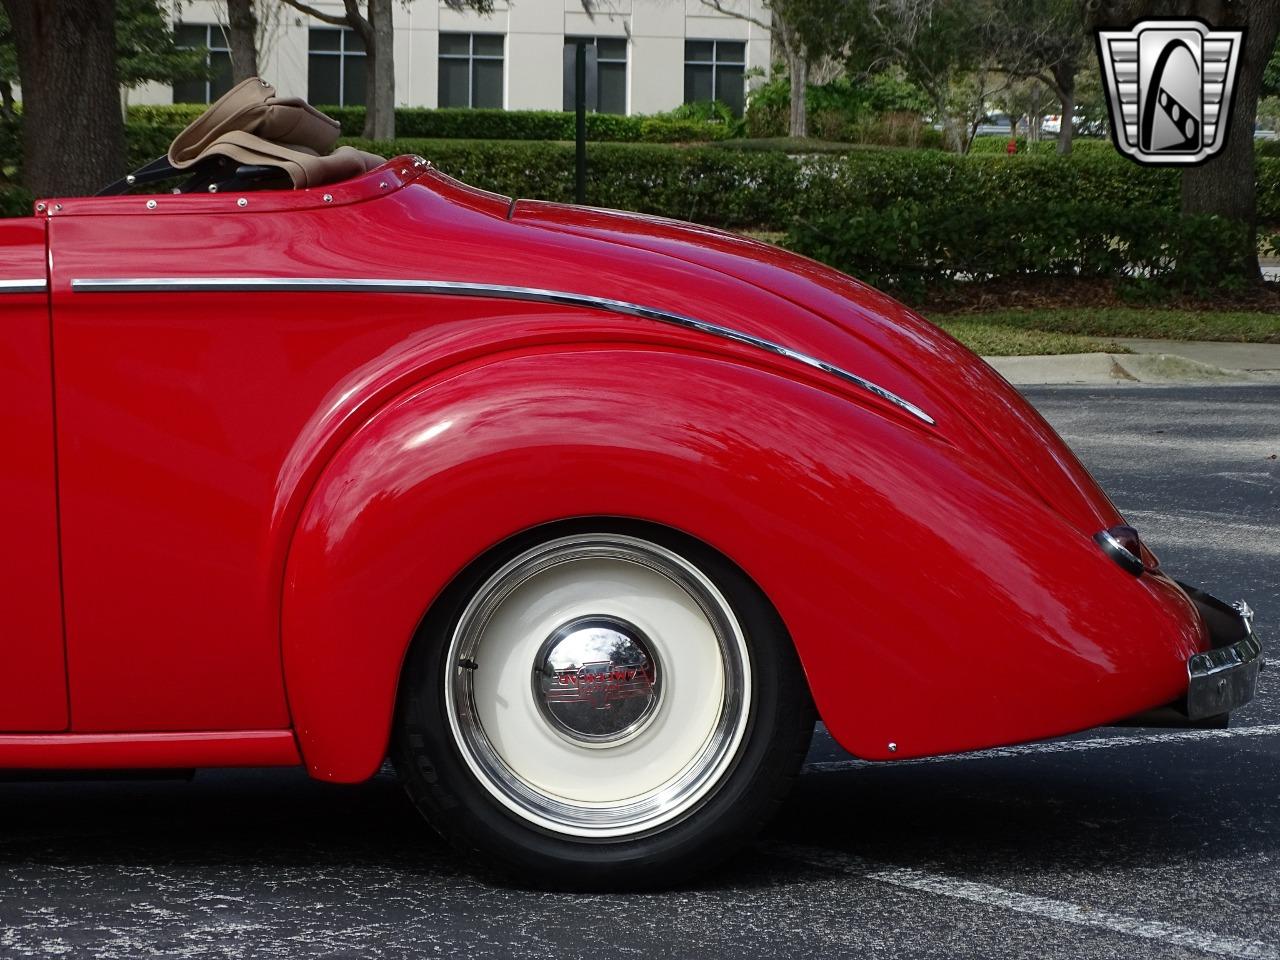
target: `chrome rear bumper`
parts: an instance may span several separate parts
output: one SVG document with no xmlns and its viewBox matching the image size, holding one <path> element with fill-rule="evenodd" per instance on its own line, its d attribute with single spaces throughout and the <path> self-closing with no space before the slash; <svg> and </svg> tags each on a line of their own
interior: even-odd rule
<svg viewBox="0 0 1280 960">
<path fill-rule="evenodd" d="M 1253 613 L 1244 601 L 1229 604 L 1185 583 L 1179 583 L 1198 609 L 1209 631 L 1212 649 L 1188 658 L 1188 690 L 1181 710 L 1192 723 L 1225 715 L 1249 702 L 1255 695 L 1258 677 L 1263 665 L 1262 644 L 1252 630 Z"/>
</svg>

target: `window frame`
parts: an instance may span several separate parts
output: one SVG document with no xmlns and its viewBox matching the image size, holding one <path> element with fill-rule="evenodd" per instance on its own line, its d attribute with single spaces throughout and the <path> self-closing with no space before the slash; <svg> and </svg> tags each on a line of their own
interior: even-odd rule
<svg viewBox="0 0 1280 960">
<path fill-rule="evenodd" d="M 230 60 L 231 53 L 227 33 L 228 27 L 222 24 L 177 21 L 174 25 L 175 34 L 180 28 L 203 28 L 205 35 L 203 45 L 205 49 L 205 68 L 212 72 L 212 58 L 214 54 L 224 54 Z M 184 83 L 202 83 L 204 87 L 204 101 L 180 101 L 174 98 L 173 102 L 178 103 L 190 102 L 212 104 L 217 98 L 213 97 L 213 85 L 215 80 L 212 76 L 202 80 L 187 80 L 171 85 L 171 94 L 175 92 L 178 85 Z M 175 48 L 183 50 L 194 51 L 199 48 L 193 46 L 179 45 L 175 39 Z M 212 43 L 215 33 L 219 41 L 219 46 Z"/>
<path fill-rule="evenodd" d="M 689 95 L 687 72 L 689 67 L 710 67 L 711 73 L 712 102 L 716 99 L 715 95 L 720 85 L 720 68 L 739 68 L 745 76 L 747 61 L 747 42 L 743 40 L 685 37 L 684 66 L 686 73 L 684 100 L 686 104 L 706 101 L 688 99 Z M 707 60 L 698 60 L 690 59 L 688 46 L 692 43 L 711 44 L 711 58 Z M 733 45 L 741 48 L 741 59 L 735 60 L 724 59 L 721 55 L 721 45 Z M 745 110 L 745 90 L 742 104 Z"/>
<path fill-rule="evenodd" d="M 311 95 L 310 60 L 312 56 L 338 57 L 338 103 L 330 105 L 339 107 L 358 106 L 367 106 L 368 101 L 367 72 L 364 103 L 346 103 L 346 59 L 360 57 L 367 65 L 367 49 L 347 50 L 347 35 L 357 35 L 353 28 L 333 25 L 315 26 L 308 26 L 308 101 L 315 102 Z M 339 37 L 338 49 L 334 50 L 313 49 L 311 40 L 313 33 L 319 31 L 337 33 Z"/>
<path fill-rule="evenodd" d="M 599 104 L 601 100 L 601 65 L 623 65 L 623 110 L 619 113 L 609 113 L 609 115 L 622 116 L 630 115 L 629 83 L 631 76 L 630 65 L 630 54 L 631 42 L 629 37 L 623 36 L 564 34 L 564 47 L 571 47 L 582 41 L 596 50 L 596 74 L 595 78 L 596 104 L 592 109 L 593 112 L 606 112 L 600 110 Z M 599 41 L 620 41 L 623 45 L 623 53 L 621 57 L 601 56 Z"/>
<path fill-rule="evenodd" d="M 506 109 L 506 94 L 505 81 L 507 77 L 505 65 L 506 60 L 507 34 L 494 32 L 439 31 L 437 43 L 437 108 L 454 109 Z M 502 75 L 501 104 L 497 107 L 476 107 L 476 61 L 501 63 Z M 467 63 L 467 104 L 463 106 L 453 105 L 446 107 L 441 103 L 441 69 L 446 61 Z M 502 42 L 502 52 L 498 55 L 476 53 L 476 39 L 478 37 L 499 37 Z M 467 54 L 455 53 L 443 53 L 440 39 L 447 37 L 468 37 L 468 50 Z"/>
</svg>

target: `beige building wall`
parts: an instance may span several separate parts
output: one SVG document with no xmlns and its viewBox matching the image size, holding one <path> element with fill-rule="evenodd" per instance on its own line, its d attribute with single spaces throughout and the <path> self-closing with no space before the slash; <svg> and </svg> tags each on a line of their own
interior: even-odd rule
<svg viewBox="0 0 1280 960">
<path fill-rule="evenodd" d="M 491 16 L 453 10 L 436 0 L 416 0 L 395 6 L 396 101 L 401 106 L 437 107 L 439 32 L 494 33 L 504 35 L 504 108 L 558 110 L 563 107 L 563 45 L 565 36 L 627 37 L 627 113 L 648 114 L 670 110 L 684 102 L 684 40 L 733 40 L 745 42 L 747 71 L 767 75 L 770 62 L 770 31 L 755 23 L 720 13 L 702 0 L 603 0 L 589 16 L 578 0 L 517 0 L 499 3 Z M 275 0 L 261 0 L 267 23 L 259 70 L 283 95 L 307 97 L 309 28 L 327 25 Z M 217 24 L 226 22 L 225 4 L 214 0 L 189 0 L 181 8 L 181 21 L 190 24 Z M 169 103 L 173 97 L 168 86 L 150 84 L 129 93 L 130 103 Z M 770 15 L 761 0 L 727 0 L 727 4 L 766 24 Z M 342 2 L 316 0 L 313 7 L 341 16 Z"/>
</svg>

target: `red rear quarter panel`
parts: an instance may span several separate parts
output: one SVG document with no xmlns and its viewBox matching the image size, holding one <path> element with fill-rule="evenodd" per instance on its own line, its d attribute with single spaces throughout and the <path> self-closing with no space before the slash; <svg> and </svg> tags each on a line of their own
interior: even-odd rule
<svg viewBox="0 0 1280 960">
<path fill-rule="evenodd" d="M 384 756 L 401 659 L 429 604 L 474 557 L 513 534 L 553 520 L 598 515 L 663 523 L 700 538 L 740 565 L 776 604 L 796 643 L 822 716 L 841 743 L 864 757 L 912 756 L 1048 736 L 1104 722 L 1174 699 L 1185 682 L 1185 659 L 1204 642 L 1199 620 L 1175 587 L 1122 573 L 1088 538 L 1120 517 L 1067 450 L 1011 388 L 945 335 L 853 281 L 776 251 L 662 225 L 579 224 L 572 216 L 511 217 L 510 203 L 397 162 L 321 193 L 228 195 L 71 201 L 50 222 L 71 714 L 76 731 L 295 729 L 314 775 L 350 781 L 372 774 Z M 879 398 L 796 363 L 704 334 L 583 307 L 440 295 L 235 291 L 87 292 L 71 288 L 75 278 L 344 278 L 442 280 L 548 289 L 628 301 L 728 326 L 843 366 L 925 408 L 937 423 L 928 426 Z"/>
</svg>

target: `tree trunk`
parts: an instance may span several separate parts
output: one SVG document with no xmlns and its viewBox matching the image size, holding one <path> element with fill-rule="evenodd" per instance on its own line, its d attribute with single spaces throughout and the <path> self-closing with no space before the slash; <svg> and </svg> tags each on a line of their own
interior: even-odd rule
<svg viewBox="0 0 1280 960">
<path fill-rule="evenodd" d="M 794 44 L 787 47 L 787 63 L 790 80 L 790 103 L 788 127 L 789 136 L 796 138 L 804 138 L 808 136 L 807 123 L 807 92 L 809 65 L 807 57 Z"/>
<path fill-rule="evenodd" d="M 1183 170 L 1181 189 L 1181 209 L 1184 214 L 1214 214 L 1246 224 L 1252 241 L 1241 253 L 1238 263 L 1239 276 L 1248 280 L 1259 279 L 1260 271 L 1256 248 L 1256 172 L 1253 133 L 1264 71 L 1280 30 L 1280 5 L 1271 0 L 1239 0 L 1231 4 L 1208 3 L 1196 5 L 1221 16 L 1208 20 L 1215 27 L 1246 26 L 1226 144 L 1222 152 L 1205 164 Z"/>
<path fill-rule="evenodd" d="M 374 131 L 377 125 L 378 99 L 374 94 L 372 81 L 375 74 L 378 57 L 378 53 L 374 45 L 366 42 L 366 85 L 365 120 L 361 135 L 365 139 L 374 139 Z"/>
<path fill-rule="evenodd" d="M 1075 63 L 1071 61 L 1063 61 L 1054 65 L 1052 72 L 1055 89 L 1060 101 L 1061 125 L 1057 141 L 1057 153 L 1064 156 L 1069 155 L 1072 150 L 1075 104 Z"/>
<path fill-rule="evenodd" d="M 943 124 L 944 141 L 952 152 L 959 154 L 967 153 L 968 129 L 968 124 L 960 121 L 956 118 L 945 113 L 940 113 Z M 945 105 L 940 108 L 945 111 Z"/>
<path fill-rule="evenodd" d="M 116 62 L 115 0 L 3 0 L 14 31 L 23 101 L 23 180 L 31 191 L 41 197 L 90 194 L 123 174 L 125 154 Z"/>
<path fill-rule="evenodd" d="M 376 107 L 372 117 L 372 124 L 366 123 L 366 136 L 379 140 L 389 140 L 395 138 L 395 87 L 393 15 L 393 0 L 369 0 L 368 8 L 373 40 L 369 49 L 376 52 L 375 58 L 369 65 L 369 104 Z"/>
<path fill-rule="evenodd" d="M 236 84 L 248 78 L 259 76 L 257 41 L 258 22 L 254 7 L 254 0 L 227 0 L 228 20 L 228 34 L 233 80 Z"/>
</svg>

